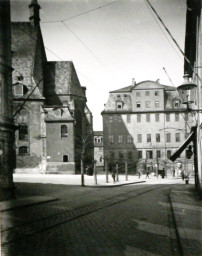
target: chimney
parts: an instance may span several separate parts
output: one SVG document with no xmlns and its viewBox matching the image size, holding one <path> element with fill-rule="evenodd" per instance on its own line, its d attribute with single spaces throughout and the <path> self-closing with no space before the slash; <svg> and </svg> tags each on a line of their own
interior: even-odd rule
<svg viewBox="0 0 202 256">
<path fill-rule="evenodd" d="M 136 83 L 134 78 L 132 78 L 132 85 L 133 87 Z"/>
<path fill-rule="evenodd" d="M 37 27 L 38 26 L 40 21 L 39 10 L 41 9 L 40 4 L 39 6 L 37 0 L 31 0 L 31 2 L 29 6 L 30 10 L 30 15 L 29 19 L 31 24 L 32 24 L 33 27 Z"/>
</svg>

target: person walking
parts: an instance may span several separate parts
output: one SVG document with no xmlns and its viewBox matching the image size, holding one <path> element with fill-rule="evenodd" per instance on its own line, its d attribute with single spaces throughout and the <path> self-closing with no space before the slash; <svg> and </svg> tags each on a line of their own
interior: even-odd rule
<svg viewBox="0 0 202 256">
<path fill-rule="evenodd" d="M 151 178 L 149 176 L 149 170 L 148 172 L 147 170 L 145 179 L 147 178 Z"/>
<path fill-rule="evenodd" d="M 138 178 L 142 177 L 141 176 L 141 172 L 139 170 L 138 172 Z"/>
<path fill-rule="evenodd" d="M 115 180 L 115 175 L 116 177 L 114 168 L 112 169 L 112 173 L 113 183 L 117 182 Z"/>
</svg>

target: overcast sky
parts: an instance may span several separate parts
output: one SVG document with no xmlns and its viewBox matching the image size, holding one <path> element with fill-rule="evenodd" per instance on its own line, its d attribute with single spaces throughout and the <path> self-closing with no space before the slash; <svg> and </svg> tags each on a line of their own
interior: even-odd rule
<svg viewBox="0 0 202 256">
<path fill-rule="evenodd" d="M 76 69 L 81 85 L 87 87 L 87 93 L 88 105 L 93 114 L 94 120 L 94 130 L 102 130 L 102 118 L 100 114 L 108 98 L 109 91 L 121 88 L 130 85 L 134 77 L 137 83 L 146 80 L 151 80 L 156 81 L 158 78 L 162 84 L 171 85 L 171 84 L 163 69 L 165 68 L 175 86 L 179 85 L 182 81 L 183 71 L 183 58 L 178 50 L 164 29 L 157 20 L 156 17 L 148 7 L 145 0 L 122 0 L 118 1 L 108 0 L 38 0 L 40 7 L 41 27 L 47 54 L 48 60 L 72 60 Z M 182 49 L 184 50 L 186 0 L 150 0 L 150 1 Z M 13 21 L 28 21 L 29 17 L 29 0 L 11 0 L 11 16 Z"/>
</svg>

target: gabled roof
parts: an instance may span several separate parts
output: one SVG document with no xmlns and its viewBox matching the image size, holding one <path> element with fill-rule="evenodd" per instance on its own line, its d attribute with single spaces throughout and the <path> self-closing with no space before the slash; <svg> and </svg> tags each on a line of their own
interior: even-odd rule
<svg viewBox="0 0 202 256">
<path fill-rule="evenodd" d="M 164 85 L 154 81 L 149 80 L 145 80 L 145 81 L 140 82 L 134 85 L 134 86 L 132 85 L 125 87 L 112 91 L 109 92 L 112 93 L 119 93 L 130 92 L 135 89 L 142 89 L 140 88 L 146 84 L 148 84 L 154 87 L 155 88 L 161 88 L 167 90 L 176 90 L 176 87 L 172 86 L 170 86 Z"/>
<path fill-rule="evenodd" d="M 150 86 L 154 88 L 160 88 L 168 90 L 176 90 L 176 87 L 172 86 L 164 85 L 154 81 L 149 80 L 145 80 L 145 81 L 140 82 L 136 84 L 135 85 L 133 88 L 134 89 L 136 89 L 148 84 Z"/>
<path fill-rule="evenodd" d="M 134 86 L 131 85 L 117 90 L 111 91 L 109 92 L 112 93 L 116 93 L 127 92 L 131 92 L 131 90 L 132 90 Z"/>
</svg>

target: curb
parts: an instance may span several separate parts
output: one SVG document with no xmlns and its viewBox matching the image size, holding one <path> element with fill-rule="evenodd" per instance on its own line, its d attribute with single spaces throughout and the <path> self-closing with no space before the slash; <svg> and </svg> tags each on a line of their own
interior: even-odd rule
<svg viewBox="0 0 202 256">
<path fill-rule="evenodd" d="M 174 200 L 173 191 L 171 190 L 170 194 L 170 198 L 171 208 L 174 220 L 174 223 L 176 230 L 177 237 L 179 245 L 179 249 L 182 256 L 188 256 L 195 255 L 191 252 L 193 251 L 192 246 L 185 230 L 185 229 L 182 224 L 183 223 L 179 213 L 177 213 L 173 204 Z M 185 238 L 186 240 L 186 247 L 185 244 Z"/>
<path fill-rule="evenodd" d="M 103 188 L 114 187 L 118 187 L 126 185 L 136 184 L 140 183 L 144 183 L 147 181 L 139 181 L 137 182 L 122 183 L 120 184 L 104 185 L 98 185 L 100 184 L 94 185 L 84 185 L 84 187 L 87 187 L 90 188 L 88 187 L 93 188 Z"/>
</svg>

